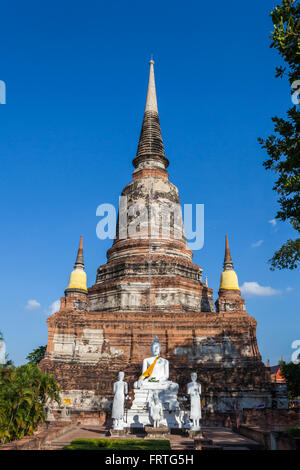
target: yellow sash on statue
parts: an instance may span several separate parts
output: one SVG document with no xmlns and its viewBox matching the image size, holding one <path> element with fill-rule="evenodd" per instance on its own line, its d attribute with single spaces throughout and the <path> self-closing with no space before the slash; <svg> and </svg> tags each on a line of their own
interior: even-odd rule
<svg viewBox="0 0 300 470">
<path fill-rule="evenodd" d="M 143 376 L 145 378 L 150 377 L 152 373 L 156 363 L 160 356 L 157 356 L 153 362 L 139 378 L 140 380 Z"/>
</svg>

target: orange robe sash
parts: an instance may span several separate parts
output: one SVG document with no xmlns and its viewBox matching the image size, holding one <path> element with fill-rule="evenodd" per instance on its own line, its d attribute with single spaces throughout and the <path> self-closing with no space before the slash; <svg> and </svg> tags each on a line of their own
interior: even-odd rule
<svg viewBox="0 0 300 470">
<path fill-rule="evenodd" d="M 157 356 L 153 362 L 139 378 L 140 380 L 143 376 L 144 378 L 144 379 L 151 376 L 152 373 L 156 363 L 160 356 Z"/>
</svg>

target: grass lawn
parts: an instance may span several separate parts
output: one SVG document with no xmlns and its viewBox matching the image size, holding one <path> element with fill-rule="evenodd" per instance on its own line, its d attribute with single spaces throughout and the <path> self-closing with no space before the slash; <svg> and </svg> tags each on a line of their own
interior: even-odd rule
<svg viewBox="0 0 300 470">
<path fill-rule="evenodd" d="M 69 445 L 64 447 L 63 450 L 130 450 L 169 450 L 171 449 L 169 440 L 155 440 L 133 439 L 77 439 L 72 441 Z"/>
</svg>

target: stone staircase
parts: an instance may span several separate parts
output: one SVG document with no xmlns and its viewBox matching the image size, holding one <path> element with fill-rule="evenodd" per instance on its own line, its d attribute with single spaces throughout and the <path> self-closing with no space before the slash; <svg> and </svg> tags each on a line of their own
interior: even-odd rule
<svg viewBox="0 0 300 470">
<path fill-rule="evenodd" d="M 208 439 L 200 445 L 199 450 L 207 451 L 212 450 L 263 450 L 263 446 L 256 442 L 238 434 L 228 429 L 207 429 L 207 434 L 204 430 L 205 437 Z M 78 427 L 63 435 L 45 443 L 42 450 L 62 450 L 65 446 L 69 445 L 72 440 L 80 438 L 109 438 L 104 428 L 95 429 L 86 429 L 84 426 Z M 173 434 L 173 433 L 168 436 L 172 450 L 180 451 L 191 450 L 195 450 L 197 447 L 196 442 L 188 436 L 179 433 Z M 130 434 L 125 437 L 127 438 L 141 438 L 141 435 Z M 100 429 L 101 429 L 101 434 L 99 434 Z"/>
<path fill-rule="evenodd" d="M 63 448 L 64 447 L 70 444 L 71 440 L 65 440 L 63 441 L 55 440 L 51 442 L 45 444 L 41 450 L 62 450 Z"/>
</svg>

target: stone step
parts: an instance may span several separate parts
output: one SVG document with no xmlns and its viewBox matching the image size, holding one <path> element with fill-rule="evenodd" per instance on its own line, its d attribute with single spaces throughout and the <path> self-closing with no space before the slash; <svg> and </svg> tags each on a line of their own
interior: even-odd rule
<svg viewBox="0 0 300 470">
<path fill-rule="evenodd" d="M 171 445 L 171 449 L 174 450 L 194 450 L 194 446 L 192 445 L 193 446 L 179 445 Z"/>
<path fill-rule="evenodd" d="M 174 441 L 170 440 L 170 445 L 172 450 L 194 450 L 194 443 L 191 439 L 191 441 L 179 440 Z"/>
<path fill-rule="evenodd" d="M 245 442 L 245 443 L 240 444 L 236 443 L 220 444 L 224 451 L 225 450 L 264 450 L 264 448 L 262 445 L 258 444 Z"/>
<path fill-rule="evenodd" d="M 229 451 L 238 450 L 244 450 L 248 451 L 251 450 L 247 447 L 243 446 L 225 446 L 221 448 L 223 449 L 221 450 L 231 450 Z"/>
<path fill-rule="evenodd" d="M 53 442 L 49 443 L 49 447 L 50 447 L 54 449 L 62 448 L 63 447 L 69 445 L 71 441 L 51 441 Z"/>
</svg>

